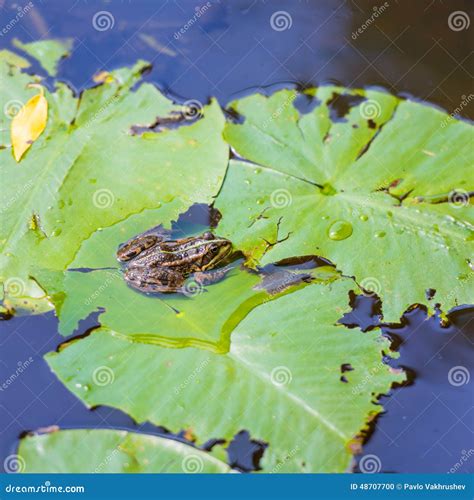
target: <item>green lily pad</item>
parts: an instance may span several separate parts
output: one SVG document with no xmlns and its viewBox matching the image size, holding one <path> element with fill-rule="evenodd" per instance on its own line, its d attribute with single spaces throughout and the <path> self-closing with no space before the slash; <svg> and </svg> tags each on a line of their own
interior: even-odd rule
<svg viewBox="0 0 474 500">
<path fill-rule="evenodd" d="M 396 321 L 411 304 L 428 304 L 425 292 L 429 288 L 437 290 L 435 302 L 440 302 L 445 311 L 470 301 L 468 281 L 472 280 L 473 208 L 468 193 L 474 190 L 469 173 L 474 158 L 472 125 L 454 119 L 433 108 L 375 91 L 351 91 L 335 87 L 324 87 L 307 92 L 318 104 L 308 113 L 301 115 L 294 106 L 296 92 L 285 90 L 268 97 L 256 94 L 232 103 L 231 107 L 242 117 L 243 123 L 226 124 L 225 137 L 238 154 L 252 162 L 232 161 L 223 187 L 215 205 L 224 216 L 220 227 L 222 236 L 231 238 L 253 263 L 263 264 L 296 255 L 316 254 L 329 259 L 346 275 L 354 276 L 365 290 L 380 296 L 384 302 L 385 320 Z M 352 107 L 346 116 L 333 122 L 331 117 L 333 97 L 344 93 L 363 102 Z"/>
<path fill-rule="evenodd" d="M 17 459 L 19 466 L 19 472 L 30 473 L 195 473 L 225 473 L 231 471 L 228 465 L 208 453 L 171 439 L 117 430 L 65 430 L 44 434 L 27 436 L 21 439 Z"/>
<path fill-rule="evenodd" d="M 202 118 L 194 123 L 171 130 L 133 135 L 131 128 L 135 125 L 153 124 L 157 117 L 171 116 L 182 110 L 149 84 L 143 84 L 134 91 L 130 91 L 139 81 L 147 63 L 140 62 L 130 69 L 125 68 L 113 72 L 103 85 L 84 91 L 79 101 L 65 85 L 59 85 L 54 93 L 45 92 L 49 107 L 48 123 L 45 131 L 18 164 L 14 161 L 6 133 L 3 137 L 4 150 L 0 148 L 3 182 L 0 191 L 3 199 L 7 200 L 2 208 L 0 278 L 5 290 L 5 301 L 14 308 L 21 306 L 17 297 L 36 296 L 37 285 L 29 279 L 33 268 L 64 271 L 73 260 L 81 244 L 95 232 L 148 209 L 156 209 L 160 220 L 170 222 L 194 203 L 211 203 L 219 190 L 227 167 L 228 147 L 222 139 L 223 113 L 215 100 L 202 109 Z M 19 107 L 38 90 L 26 89 L 26 85 L 36 79 L 0 61 L 1 108 L 9 103 L 18 103 Z M 4 118 L 3 128 L 9 129 L 8 119 Z"/>
<path fill-rule="evenodd" d="M 241 119 L 226 125 L 219 103 L 212 99 L 198 120 L 170 129 L 151 130 L 152 124 L 173 122 L 183 110 L 149 84 L 139 84 L 147 63 L 140 61 L 132 68 L 123 68 L 106 75 L 102 84 L 77 96 L 63 83 L 44 93 L 49 105 L 47 128 L 17 164 L 13 158 L 9 141 L 10 113 L 0 114 L 2 182 L 0 282 L 3 286 L 2 315 L 19 308 L 39 312 L 54 306 L 63 335 L 71 333 L 89 314 L 98 313 L 101 328 L 68 343 L 45 358 L 60 380 L 88 406 L 105 405 L 120 408 L 138 421 L 150 421 L 176 431 L 189 428 L 201 443 L 217 436 L 228 441 L 242 429 L 269 444 L 262 463 L 265 472 L 340 472 L 348 470 L 368 422 L 382 410 L 376 399 L 405 377 L 380 361 L 391 346 L 377 328 L 367 333 L 337 323 L 349 309 L 348 294 L 356 284 L 327 266 L 314 282 L 270 291 L 257 273 L 263 265 L 314 254 L 330 259 L 345 276 L 354 276 L 363 291 L 382 297 L 386 321 L 396 321 L 409 305 L 426 302 L 425 289 L 434 287 L 444 310 L 469 301 L 473 221 L 468 168 L 472 161 L 472 127 L 430 107 L 400 99 L 381 92 L 324 87 L 303 92 L 315 106 L 303 115 L 295 108 L 295 91 L 281 91 L 269 97 L 254 95 L 231 104 Z M 189 295 L 146 296 L 126 286 L 114 254 L 120 244 L 138 233 L 159 225 L 167 228 L 195 203 L 213 204 L 223 215 L 216 232 L 230 239 L 247 257 L 247 268 L 234 268 L 224 280 Z M 165 440 L 114 431 L 62 431 L 48 436 L 25 437 L 19 450 L 27 465 L 39 471 L 47 454 L 59 468 L 68 449 L 90 443 L 100 459 L 107 450 L 120 449 L 109 471 L 123 470 L 130 456 L 137 471 L 179 469 L 180 460 L 188 451 L 174 445 L 155 462 L 148 456 L 170 445 Z M 21 72 L 22 62 L 0 56 L 0 109 L 18 109 L 38 91 L 27 87 L 41 79 Z M 83 463 L 85 452 L 66 465 L 89 470 L 98 463 Z M 203 458 L 206 471 L 227 471 L 225 464 Z M 352 102 L 347 113 L 336 106 L 341 93 Z M 228 163 L 229 143 L 241 158 Z M 45 65 L 57 63 L 57 58 L 39 54 Z"/>
<path fill-rule="evenodd" d="M 59 332 L 64 335 L 69 335 L 78 327 L 79 321 L 96 312 L 100 312 L 99 319 L 101 325 L 116 331 L 131 341 L 170 347 L 196 346 L 218 352 L 228 352 L 232 330 L 252 309 L 265 302 L 275 299 L 283 294 L 290 293 L 309 283 L 298 280 L 297 271 L 287 275 L 288 279 L 278 290 L 267 290 L 268 277 L 262 283 L 260 275 L 241 266 L 238 261 L 233 264 L 234 268 L 220 282 L 204 287 L 189 279 L 186 284 L 184 294 L 179 293 L 151 295 L 142 294 L 127 286 L 114 254 L 119 244 L 133 236 L 138 231 L 148 229 L 160 221 L 160 210 L 150 210 L 134 215 L 122 222 L 93 234 L 82 246 L 67 271 L 54 273 L 50 270 L 38 270 L 35 274 L 41 286 L 49 291 L 49 298 L 54 303 L 59 321 Z M 322 266 L 305 273 L 315 281 L 329 282 L 340 277 L 332 267 Z M 98 247 L 104 251 L 97 252 Z"/>
<path fill-rule="evenodd" d="M 131 341 L 171 347 L 197 346 L 219 352 L 226 352 L 228 348 L 231 328 L 253 308 L 266 300 L 270 300 L 270 296 L 263 291 L 253 290 L 260 281 L 259 277 L 239 269 L 234 269 L 219 283 L 203 288 L 191 281 L 189 287 L 189 295 L 174 294 L 159 297 L 140 293 L 128 287 L 119 271 L 101 270 L 86 272 L 66 272 L 61 282 L 65 294 L 60 296 L 59 300 L 54 300 L 60 321 L 60 334 L 70 335 L 78 325 L 79 321 L 94 312 L 103 310 L 99 317 L 100 324 L 114 329 Z"/>
<path fill-rule="evenodd" d="M 13 66 L 24 69 L 29 67 L 30 65 L 29 61 L 13 52 L 7 49 L 0 49 L 0 60 L 4 61 Z"/>
<path fill-rule="evenodd" d="M 374 402 L 377 394 L 386 393 L 393 382 L 403 381 L 404 375 L 392 371 L 382 363 L 382 351 L 389 352 L 389 342 L 376 330 L 364 333 L 337 324 L 338 319 L 349 310 L 348 293 L 354 283 L 350 280 L 341 279 L 327 285 L 313 284 L 255 308 L 234 329 L 229 351 L 224 355 L 197 348 L 170 349 L 128 340 L 121 334 L 105 329 L 94 330 L 88 337 L 67 343 L 60 351 L 48 354 L 46 358 L 52 369 L 68 388 L 89 406 L 106 405 L 122 409 L 139 422 L 149 420 L 176 432 L 181 428 L 191 429 L 201 443 L 214 436 L 230 440 L 240 429 L 247 429 L 253 437 L 270 443 L 263 460 L 263 470 L 267 472 L 334 472 L 347 470 L 351 460 L 350 446 L 356 441 L 367 421 L 382 410 Z M 348 382 L 341 381 L 343 365 L 354 369 L 344 374 Z"/>
</svg>

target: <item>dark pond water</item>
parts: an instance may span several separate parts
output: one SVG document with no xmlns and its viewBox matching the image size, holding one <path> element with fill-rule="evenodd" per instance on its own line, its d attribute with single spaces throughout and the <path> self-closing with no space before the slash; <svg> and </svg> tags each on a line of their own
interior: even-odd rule
<svg viewBox="0 0 474 500">
<path fill-rule="evenodd" d="M 326 82 L 337 82 L 347 86 L 379 86 L 399 95 L 410 95 L 442 107 L 463 117 L 474 118 L 474 106 L 470 100 L 473 68 L 472 31 L 457 24 L 451 29 L 447 20 L 453 11 L 464 11 L 470 23 L 474 14 L 471 1 L 401 0 L 375 4 L 371 1 L 279 1 L 237 0 L 225 2 L 165 1 L 93 2 L 52 0 L 36 3 L 32 11 L 0 38 L 0 48 L 10 47 L 14 36 L 26 42 L 45 37 L 74 37 L 74 55 L 61 63 L 59 78 L 68 82 L 78 91 L 92 84 L 91 75 L 99 70 L 110 70 L 142 58 L 152 62 L 154 68 L 146 78 L 174 96 L 206 102 L 210 96 L 217 96 L 222 105 L 254 88 L 287 84 L 314 85 Z M 472 381 L 464 383 L 473 371 L 472 354 L 474 311 L 470 309 L 454 313 L 452 326 L 443 330 L 435 318 L 427 319 L 424 311 L 416 310 L 406 315 L 403 327 L 385 329 L 399 349 L 400 358 L 390 364 L 405 367 L 410 375 L 410 385 L 392 390 L 391 396 L 381 398 L 387 412 L 379 418 L 365 447 L 359 469 L 369 471 L 373 466 L 387 472 L 474 472 L 474 444 L 472 434 Z M 52 425 L 68 428 L 87 427 L 132 429 L 158 434 L 165 430 L 148 424 L 138 425 L 118 410 L 102 407 L 89 411 L 57 381 L 41 358 L 64 340 L 57 333 L 57 321 L 51 313 L 44 316 L 16 318 L 0 322 L 1 337 L 0 381 L 8 380 L 19 365 L 28 362 L 28 367 L 7 389 L 0 392 L 0 461 L 15 451 L 18 438 L 23 432 Z M 264 447 L 243 432 L 236 437 L 229 451 L 229 462 L 243 470 L 254 470 Z M 346 322 L 368 328 L 376 321 L 377 309 L 369 299 L 357 300 L 355 313 Z M 26 2 L 0 1 L 1 26 L 5 26 Z M 285 11 L 286 15 L 277 26 L 280 31 L 271 28 L 270 19 L 276 11 Z M 202 6 L 208 7 L 196 23 L 189 25 L 189 21 Z M 94 16 L 105 9 L 112 15 L 97 22 L 93 27 Z M 374 23 L 366 23 L 374 14 L 375 6 L 379 11 Z M 82 332 L 92 325 L 82 323 Z"/>
</svg>

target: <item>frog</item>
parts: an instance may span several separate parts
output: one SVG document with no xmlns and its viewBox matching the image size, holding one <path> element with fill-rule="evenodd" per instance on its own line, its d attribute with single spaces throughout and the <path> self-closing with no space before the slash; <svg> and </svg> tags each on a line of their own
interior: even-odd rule
<svg viewBox="0 0 474 500">
<path fill-rule="evenodd" d="M 171 239 L 163 235 L 151 233 L 143 233 L 133 238 L 120 246 L 117 252 L 117 258 L 124 266 L 124 280 L 131 287 L 145 293 L 186 293 L 185 281 L 192 275 L 193 280 L 201 287 L 209 285 L 222 279 L 232 267 L 228 266 L 219 268 L 232 253 L 233 246 L 230 240 L 215 235 L 208 231 L 201 235 L 176 239 Z"/>
</svg>

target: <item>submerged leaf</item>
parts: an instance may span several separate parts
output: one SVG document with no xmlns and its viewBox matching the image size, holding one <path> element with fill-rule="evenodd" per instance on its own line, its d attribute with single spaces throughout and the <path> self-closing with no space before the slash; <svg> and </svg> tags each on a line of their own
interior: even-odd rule
<svg viewBox="0 0 474 500">
<path fill-rule="evenodd" d="M 13 153 L 16 161 L 19 162 L 23 155 L 43 132 L 46 126 L 48 115 L 48 103 L 44 95 L 43 87 L 40 87 L 40 93 L 29 99 L 13 118 L 11 125 L 11 138 Z"/>
</svg>

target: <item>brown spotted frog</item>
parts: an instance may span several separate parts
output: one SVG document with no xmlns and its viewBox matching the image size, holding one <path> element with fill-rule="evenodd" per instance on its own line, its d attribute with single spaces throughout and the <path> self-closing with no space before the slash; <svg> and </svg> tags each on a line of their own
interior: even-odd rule
<svg viewBox="0 0 474 500">
<path fill-rule="evenodd" d="M 222 279 L 229 270 L 229 266 L 217 269 L 232 252 L 232 242 L 226 239 L 216 236 L 210 232 L 206 232 L 200 236 L 171 240 L 159 234 L 143 233 L 123 244 L 117 251 L 117 259 L 125 264 L 124 279 L 132 287 L 140 291 L 148 293 L 157 293 L 186 292 L 185 285 L 187 278 L 191 276 L 198 285 L 203 286 Z"/>
</svg>

